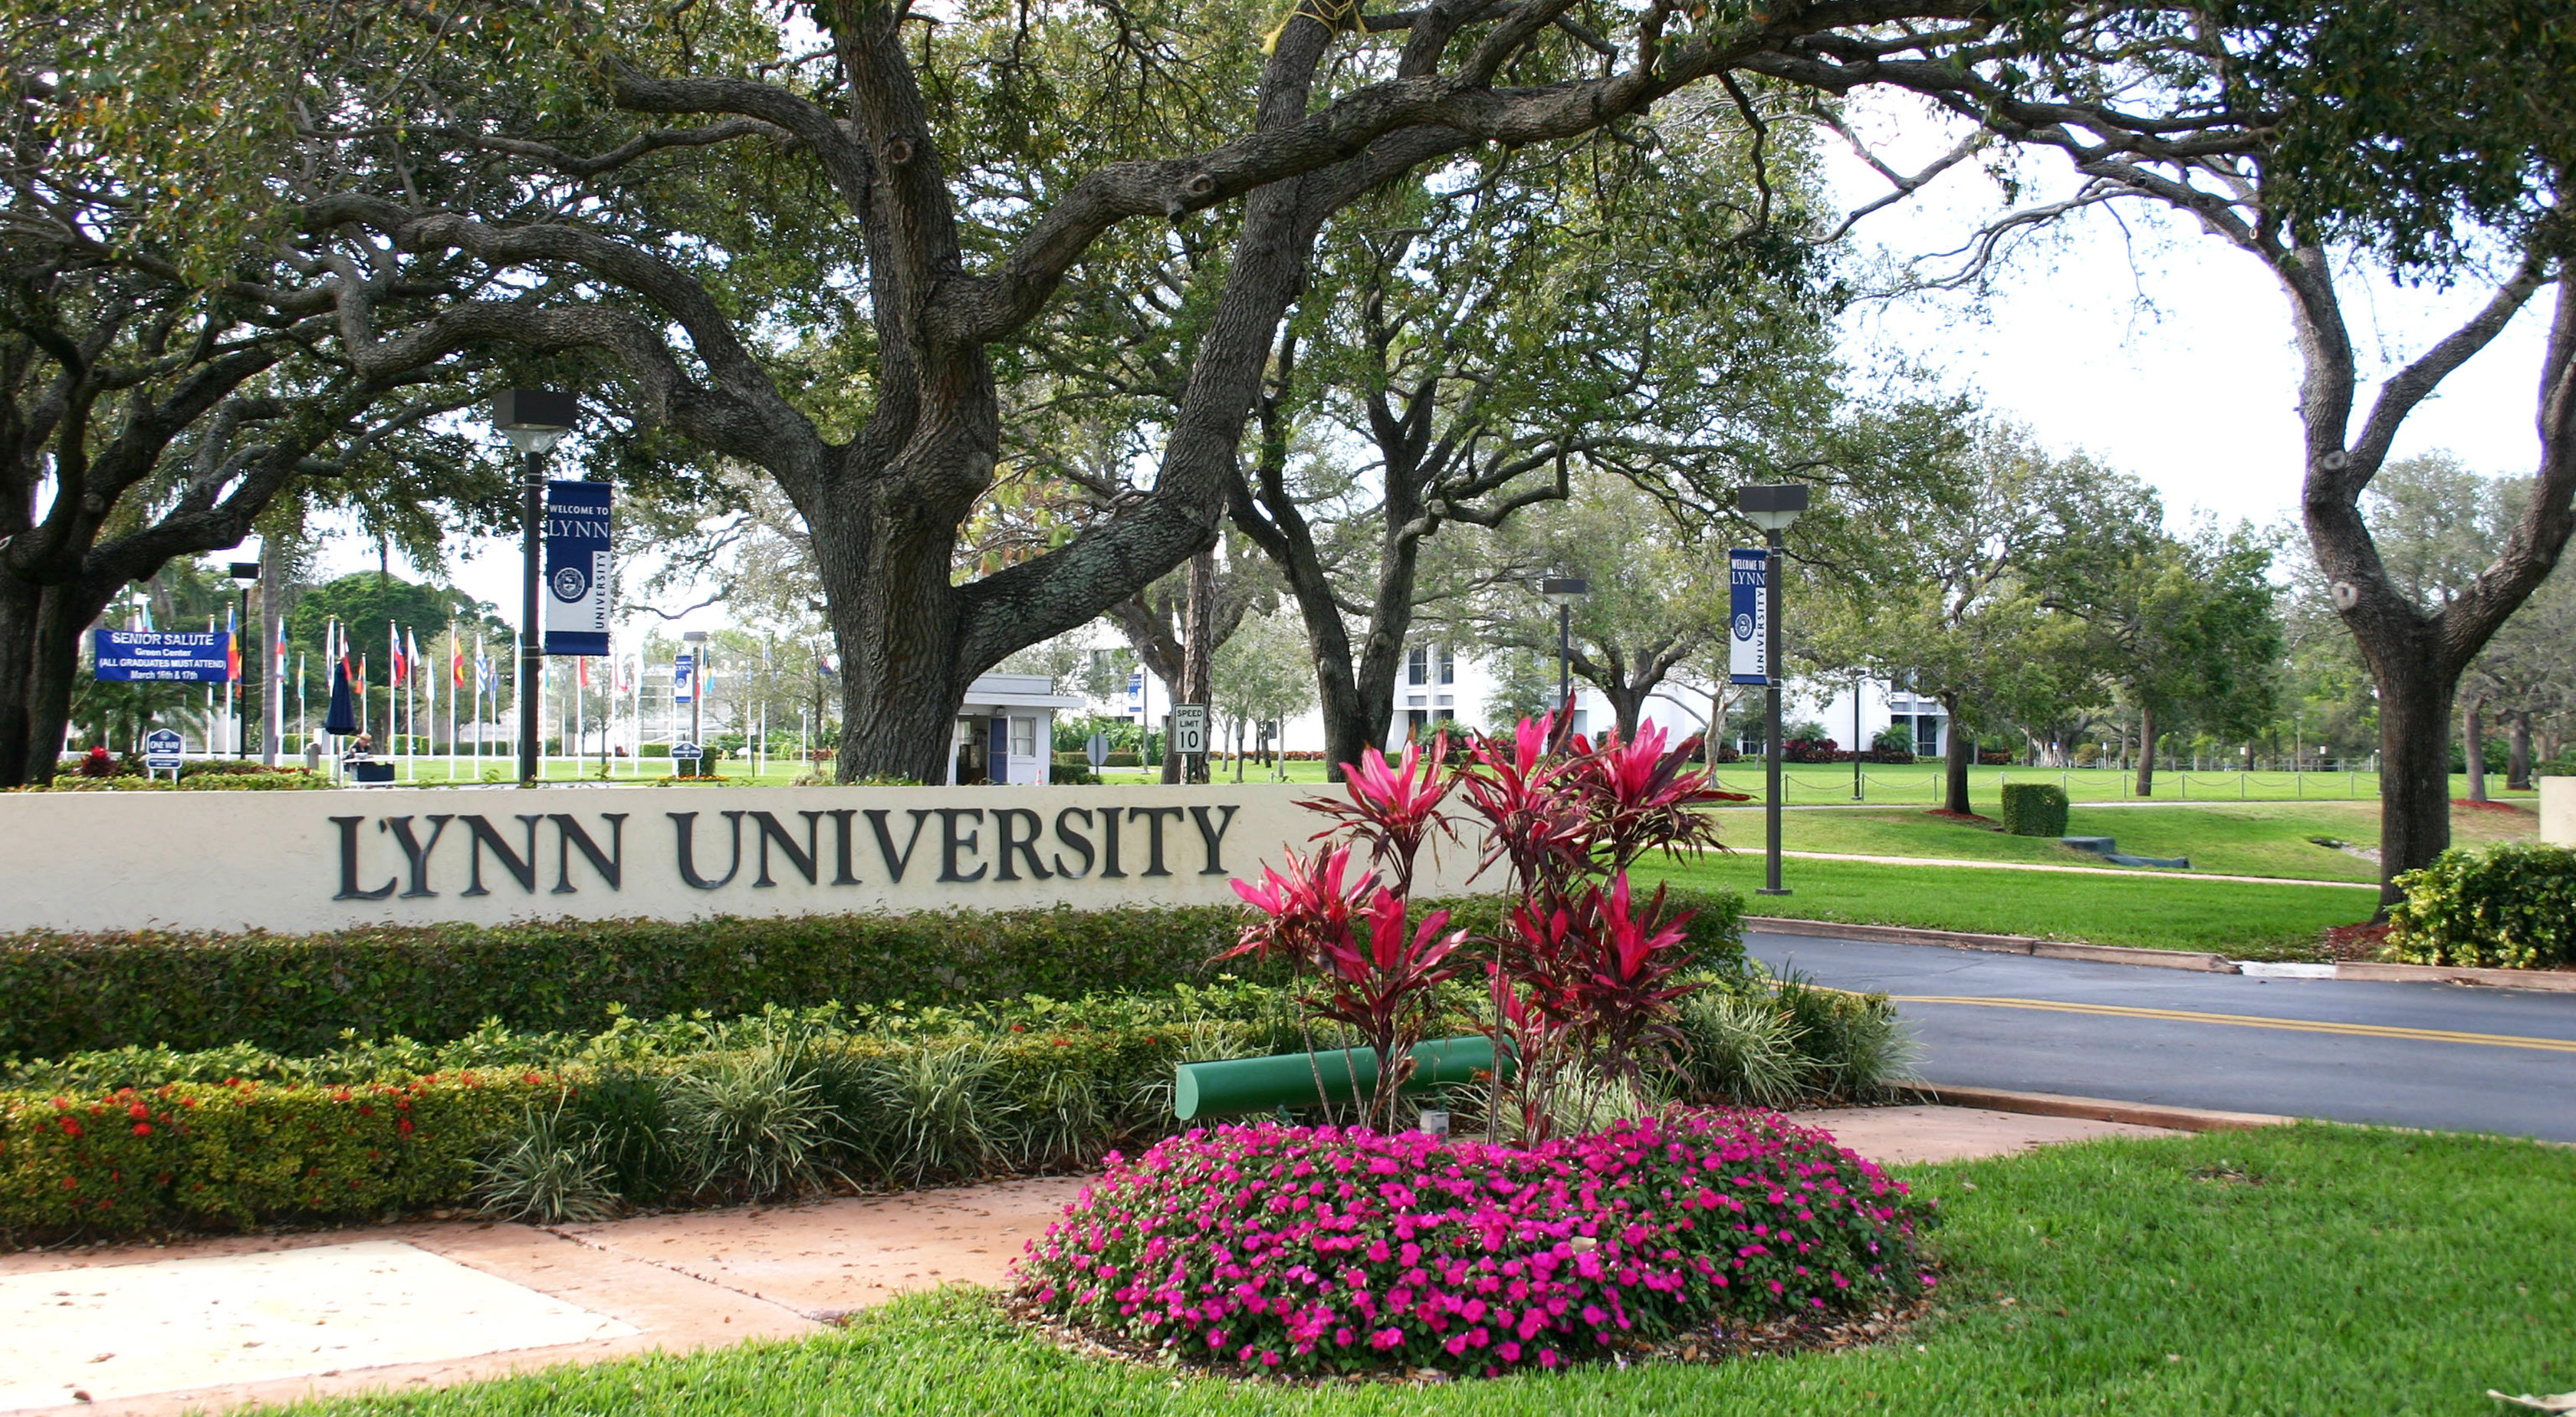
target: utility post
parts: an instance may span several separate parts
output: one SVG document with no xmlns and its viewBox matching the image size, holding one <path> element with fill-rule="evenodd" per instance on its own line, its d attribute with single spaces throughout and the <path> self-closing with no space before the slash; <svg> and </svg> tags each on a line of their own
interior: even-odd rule
<svg viewBox="0 0 2576 1417">
<path fill-rule="evenodd" d="M 577 422 L 578 400 L 571 393 L 513 388 L 496 396 L 494 422 L 522 455 L 523 583 L 519 675 L 519 785 L 534 786 L 539 781 L 541 752 L 540 693 L 544 638 L 540 594 L 543 560 L 543 458 Z"/>
<path fill-rule="evenodd" d="M 1782 821 L 1784 745 L 1782 735 L 1781 587 L 1785 530 L 1809 507 L 1810 491 L 1804 484 L 1753 485 L 1739 489 L 1738 509 L 1764 531 L 1767 551 L 1764 581 L 1764 683 L 1766 718 L 1766 881 L 1756 894 L 1781 897 L 1790 893 L 1782 878 Z"/>
</svg>

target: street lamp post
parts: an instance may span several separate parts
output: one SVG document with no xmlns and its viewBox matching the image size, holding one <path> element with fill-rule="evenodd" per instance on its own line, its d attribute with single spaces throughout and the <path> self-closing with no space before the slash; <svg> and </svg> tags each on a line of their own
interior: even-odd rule
<svg viewBox="0 0 2576 1417">
<path fill-rule="evenodd" d="M 569 393 L 515 388 L 501 393 L 495 399 L 495 424 L 522 455 L 523 583 L 519 678 L 519 782 L 532 787 L 539 780 L 541 748 L 539 702 L 544 633 L 541 616 L 543 458 L 576 423 L 578 399 Z"/>
<path fill-rule="evenodd" d="M 1766 883 L 1756 894 L 1782 897 L 1790 893 L 1782 881 L 1782 812 L 1784 744 L 1782 739 L 1781 586 L 1784 555 L 1784 532 L 1809 505 L 1810 490 L 1802 484 L 1745 486 L 1738 491 L 1738 510 L 1764 531 L 1768 553 L 1764 576 L 1766 752 Z"/>
<path fill-rule="evenodd" d="M 1558 710 L 1571 723 L 1572 707 L 1570 677 L 1570 607 L 1588 595 L 1588 581 L 1578 577 L 1546 577 L 1540 581 L 1541 597 L 1558 608 L 1559 632 L 1558 640 L 1559 678 Z"/>
</svg>

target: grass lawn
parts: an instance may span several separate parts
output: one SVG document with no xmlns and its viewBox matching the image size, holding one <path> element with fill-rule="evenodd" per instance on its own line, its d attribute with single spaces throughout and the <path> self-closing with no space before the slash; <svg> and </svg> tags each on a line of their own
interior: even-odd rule
<svg viewBox="0 0 2576 1417">
<path fill-rule="evenodd" d="M 2113 836 L 2124 853 L 2163 858 L 2185 857 L 2200 872 L 2375 883 L 2378 867 L 2359 857 L 2313 843 L 2310 837 L 2325 836 L 2367 847 L 2377 845 L 2379 813 L 2376 803 L 2232 803 L 2212 806 L 2076 807 L 2070 814 L 2069 835 Z M 1885 810 L 1796 810 L 1784 815 L 1784 847 L 1791 850 L 2073 865 L 2106 866 L 2101 858 L 2061 846 L 2053 839 L 2015 837 L 1970 823 L 1935 817 L 1918 807 Z M 2465 845 L 2534 835 L 2536 815 L 2460 809 L 2453 812 L 2453 841 Z M 1759 809 L 1736 808 L 1720 817 L 1725 841 L 1740 851 L 1759 849 L 1762 827 Z"/>
<path fill-rule="evenodd" d="M 2057 1147 L 2002 1160 L 1904 1169 L 1946 1212 L 1934 1242 L 1947 1270 L 1938 1312 L 1899 1339 L 1868 1350 L 1686 1366 L 1664 1364 L 1419 1387 L 1373 1385 L 1307 1389 L 1233 1383 L 1075 1357 L 1019 1333 L 971 1290 L 907 1298 L 821 1338 L 561 1369 L 439 1392 L 319 1402 L 292 1409 L 311 1414 L 405 1413 L 487 1417 L 641 1412 L 736 1417 L 800 1414 L 1225 1414 L 1611 1417 L 1615 1414 L 1921 1414 L 1926 1417 L 2113 1412 L 2125 1417 L 2297 1414 L 2493 1413 L 2485 1389 L 2543 1393 L 2576 1388 L 2576 1152 L 2524 1143 L 2308 1125 L 2279 1131 Z"/>
<path fill-rule="evenodd" d="M 2377 896 L 2364 889 L 2191 880 L 2143 875 L 2134 877 L 1792 859 L 1783 864 L 1789 897 L 1755 897 L 1750 893 L 1763 882 L 1763 861 L 1757 844 L 1727 856 L 1709 856 L 1677 866 L 1657 860 L 1640 866 L 1641 879 L 1743 892 L 1752 913 L 1812 919 L 2023 935 L 2103 944 L 2218 951 L 2239 959 L 2314 959 L 2322 930 L 2368 919 Z"/>
</svg>

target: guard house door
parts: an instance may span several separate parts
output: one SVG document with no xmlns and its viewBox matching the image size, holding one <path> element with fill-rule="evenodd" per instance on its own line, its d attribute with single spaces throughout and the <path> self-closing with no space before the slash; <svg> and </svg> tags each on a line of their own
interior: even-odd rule
<svg viewBox="0 0 2576 1417">
<path fill-rule="evenodd" d="M 992 780 L 991 772 L 993 761 L 991 730 L 992 719 L 980 716 L 962 716 L 957 721 L 954 780 L 957 785 L 982 784 Z"/>
</svg>

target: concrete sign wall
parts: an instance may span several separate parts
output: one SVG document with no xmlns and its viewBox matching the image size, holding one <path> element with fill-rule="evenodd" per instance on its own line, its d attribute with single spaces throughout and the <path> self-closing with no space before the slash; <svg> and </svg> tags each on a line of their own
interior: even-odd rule
<svg viewBox="0 0 2576 1417">
<path fill-rule="evenodd" d="M 0 930 L 161 928 L 306 932 L 370 923 L 791 914 L 844 911 L 1234 902 L 1228 878 L 1253 875 L 1291 844 L 1302 848 L 1327 819 L 1293 806 L 1315 786 L 1217 785 L 1199 787 L 727 788 L 570 786 L 175 793 L 25 793 L 0 796 Z M 1426 893 L 1462 892 L 1478 855 L 1474 842 L 1426 847 Z"/>
<path fill-rule="evenodd" d="M 2576 847 L 2576 777 L 2540 777 L 2537 782 L 2539 801 L 2539 836 L 2543 842 L 2556 845 Z"/>
</svg>

